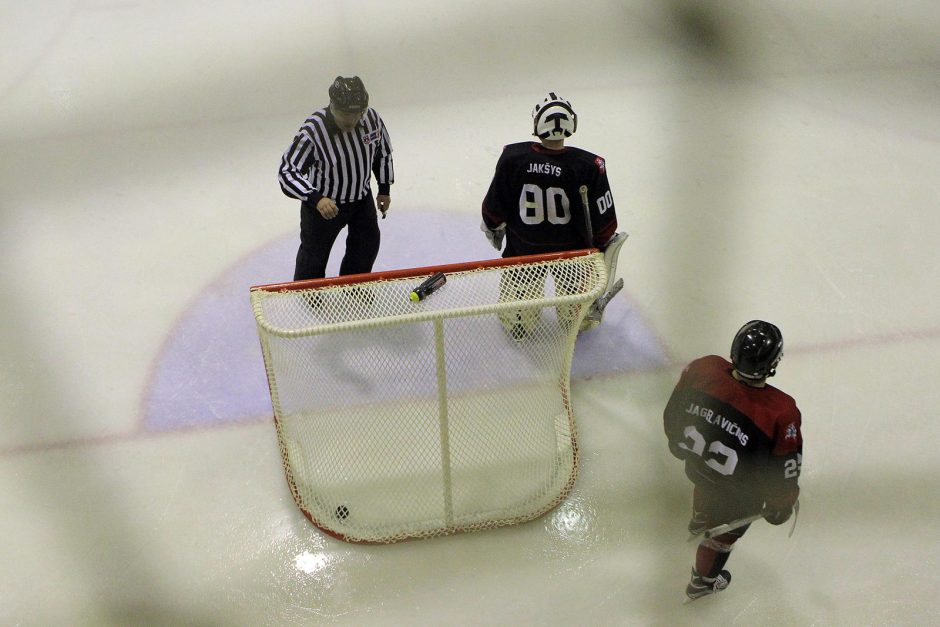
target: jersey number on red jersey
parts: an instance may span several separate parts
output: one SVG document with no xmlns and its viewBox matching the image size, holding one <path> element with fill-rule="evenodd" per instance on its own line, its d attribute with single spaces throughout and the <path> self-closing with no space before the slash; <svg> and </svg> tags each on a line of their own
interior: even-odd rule
<svg viewBox="0 0 940 627">
<path fill-rule="evenodd" d="M 716 439 L 707 445 L 708 458 L 705 459 L 705 465 L 719 473 L 726 476 L 732 475 L 738 462 L 738 453 L 733 449 Z M 691 447 L 684 442 L 679 442 L 678 447 L 704 457 L 706 452 L 706 443 L 705 439 L 695 426 L 691 425 L 685 428 L 683 433 L 686 439 L 691 442 Z"/>
</svg>

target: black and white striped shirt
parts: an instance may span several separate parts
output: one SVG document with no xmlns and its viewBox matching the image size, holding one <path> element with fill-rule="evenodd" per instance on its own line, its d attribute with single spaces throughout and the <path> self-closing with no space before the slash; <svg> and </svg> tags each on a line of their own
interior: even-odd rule
<svg viewBox="0 0 940 627">
<path fill-rule="evenodd" d="M 328 107 L 314 112 L 301 127 L 282 157 L 279 172 L 279 184 L 287 196 L 316 204 L 324 196 L 340 203 L 353 202 L 366 196 L 370 190 L 370 172 L 375 175 L 379 188 L 378 193 L 387 195 L 394 178 L 391 143 L 384 122 L 374 109 L 369 108 L 353 130 L 344 132 L 337 126 Z"/>
</svg>

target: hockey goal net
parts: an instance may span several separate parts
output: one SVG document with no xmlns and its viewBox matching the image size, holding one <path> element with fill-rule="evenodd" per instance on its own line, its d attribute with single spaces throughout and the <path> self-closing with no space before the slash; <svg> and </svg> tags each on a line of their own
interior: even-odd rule
<svg viewBox="0 0 940 627">
<path fill-rule="evenodd" d="M 384 543 L 513 524 L 536 518 L 559 504 L 569 494 L 577 474 L 578 450 L 569 390 L 570 366 L 579 325 L 589 305 L 601 294 L 607 279 L 603 256 L 594 249 L 253 287 L 251 296 L 269 384 L 280 451 L 290 490 L 299 508 L 318 528 L 347 541 Z M 409 295 L 426 277 L 445 272 L 446 285 L 415 303 Z"/>
</svg>

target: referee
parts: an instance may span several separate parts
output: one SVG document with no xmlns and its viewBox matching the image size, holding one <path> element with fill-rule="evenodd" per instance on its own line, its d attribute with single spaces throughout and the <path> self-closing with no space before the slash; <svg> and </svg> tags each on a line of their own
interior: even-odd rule
<svg viewBox="0 0 940 627">
<path fill-rule="evenodd" d="M 301 200 L 301 241 L 296 260 L 294 280 L 324 278 L 331 249 L 341 230 L 348 225 L 346 249 L 340 268 L 340 275 L 370 272 L 379 250 L 380 234 L 371 187 L 371 173 L 375 175 L 378 185 L 377 204 L 384 218 L 390 204 L 390 187 L 394 180 L 391 143 L 384 122 L 376 111 L 370 107 L 368 94 L 360 77 L 336 77 L 329 90 L 330 104 L 314 112 L 303 124 L 282 157 L 279 172 L 279 184 L 287 196 Z"/>
</svg>

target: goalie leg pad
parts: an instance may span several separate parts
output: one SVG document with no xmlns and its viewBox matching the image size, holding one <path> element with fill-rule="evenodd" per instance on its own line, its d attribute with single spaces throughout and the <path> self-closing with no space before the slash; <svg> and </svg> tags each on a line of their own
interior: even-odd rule
<svg viewBox="0 0 940 627">
<path fill-rule="evenodd" d="M 521 276 L 505 273 L 500 278 L 500 302 L 524 300 L 522 301 L 542 299 L 544 295 L 545 272 L 542 271 Z M 498 316 L 502 325 L 514 340 L 520 341 L 530 334 L 538 323 L 540 317 L 541 309 L 533 306 L 512 311 L 499 313 Z"/>
<path fill-rule="evenodd" d="M 571 276 L 565 275 L 559 276 L 555 273 L 552 273 L 555 292 L 558 295 L 565 296 L 577 293 L 584 287 L 580 284 L 586 279 L 580 276 Z M 566 332 L 581 316 L 585 305 L 580 304 L 562 305 L 556 306 L 556 312 L 559 323 Z"/>
<path fill-rule="evenodd" d="M 619 232 L 614 234 L 604 247 L 604 261 L 607 274 L 607 283 L 604 294 L 597 299 L 590 307 L 580 327 L 580 331 L 590 330 L 600 325 L 605 308 L 609 302 L 623 287 L 623 279 L 616 279 L 617 265 L 620 251 L 628 236 L 626 232 Z"/>
<path fill-rule="evenodd" d="M 624 232 L 618 232 L 609 240 L 604 249 L 604 261 L 608 277 L 608 281 L 605 293 L 612 290 L 615 282 L 619 255 L 621 248 L 628 238 L 628 234 Z"/>
</svg>

